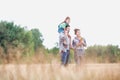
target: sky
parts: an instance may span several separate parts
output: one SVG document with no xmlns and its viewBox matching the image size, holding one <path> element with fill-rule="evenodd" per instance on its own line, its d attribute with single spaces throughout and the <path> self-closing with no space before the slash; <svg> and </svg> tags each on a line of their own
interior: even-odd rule
<svg viewBox="0 0 120 80">
<path fill-rule="evenodd" d="M 119 32 L 120 24 L 120 1 L 118 0 L 0 0 L 0 20 L 13 21 L 15 24 L 23 26 L 27 26 L 27 30 L 28 29 L 38 28 L 42 34 L 44 39 L 43 45 L 44 44 L 46 48 L 50 48 L 54 47 L 56 42 L 58 42 L 58 32 L 57 34 L 58 24 L 61 23 L 65 18 L 65 17 L 69 16 L 71 19 L 70 25 L 71 27 L 70 33 L 72 37 L 73 40 L 74 36 L 74 30 L 75 28 L 79 28 L 81 31 L 81 36 L 82 36 L 86 39 L 87 43 L 87 46 L 98 45 L 106 45 L 110 44 L 115 45 L 119 45 L 120 48 L 120 35 L 119 37 L 120 31 Z"/>
</svg>

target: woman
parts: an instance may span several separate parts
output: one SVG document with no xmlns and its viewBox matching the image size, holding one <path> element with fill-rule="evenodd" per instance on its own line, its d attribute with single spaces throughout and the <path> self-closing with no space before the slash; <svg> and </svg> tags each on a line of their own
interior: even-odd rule
<svg viewBox="0 0 120 80">
<path fill-rule="evenodd" d="M 84 51 L 85 53 L 84 47 L 86 47 L 86 40 L 82 37 L 81 37 L 80 33 L 80 29 L 75 29 L 74 31 L 76 36 L 74 38 L 72 42 L 72 43 L 74 50 L 74 56 L 76 64 L 82 65 L 80 64 L 83 62 L 84 56 Z"/>
<path fill-rule="evenodd" d="M 60 40 L 61 47 L 60 45 L 61 53 L 60 51 L 61 55 L 61 61 L 62 63 L 61 64 L 65 66 L 68 64 L 69 50 L 68 52 L 69 42 L 68 31 L 66 27 L 64 30 L 64 32 L 62 35 L 61 33 Z"/>
</svg>

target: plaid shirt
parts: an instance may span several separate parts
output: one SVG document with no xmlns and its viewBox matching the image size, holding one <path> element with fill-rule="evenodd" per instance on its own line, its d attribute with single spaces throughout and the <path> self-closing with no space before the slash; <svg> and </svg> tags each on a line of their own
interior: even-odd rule
<svg viewBox="0 0 120 80">
<path fill-rule="evenodd" d="M 66 52 L 68 50 L 69 44 L 69 40 L 68 35 L 67 37 L 64 33 L 60 33 L 59 40 L 59 45 L 60 51 Z"/>
</svg>

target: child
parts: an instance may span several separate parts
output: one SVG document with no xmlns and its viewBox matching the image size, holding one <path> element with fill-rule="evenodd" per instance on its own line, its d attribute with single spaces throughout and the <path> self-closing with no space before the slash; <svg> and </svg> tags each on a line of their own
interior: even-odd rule
<svg viewBox="0 0 120 80">
<path fill-rule="evenodd" d="M 84 47 L 86 47 L 86 40 L 82 37 L 81 37 L 80 33 L 80 29 L 75 29 L 74 31 L 76 36 L 73 40 L 72 43 L 74 50 L 74 56 L 76 64 L 80 64 L 81 65 L 82 60 L 83 62 L 84 54 Z"/>
<path fill-rule="evenodd" d="M 70 17 L 66 17 L 64 21 L 58 25 L 58 33 L 64 32 L 65 27 L 68 26 L 69 26 L 70 21 Z"/>
</svg>

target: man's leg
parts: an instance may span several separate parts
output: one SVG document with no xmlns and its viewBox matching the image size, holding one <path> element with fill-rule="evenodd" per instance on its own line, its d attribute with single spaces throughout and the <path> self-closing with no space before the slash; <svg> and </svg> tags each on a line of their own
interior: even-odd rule
<svg viewBox="0 0 120 80">
<path fill-rule="evenodd" d="M 67 50 L 66 56 L 67 54 L 66 59 L 66 65 L 68 65 L 69 58 L 70 52 L 70 50 Z"/>
<path fill-rule="evenodd" d="M 62 65 L 65 65 L 67 60 L 67 52 L 63 52 L 62 55 Z"/>
</svg>

